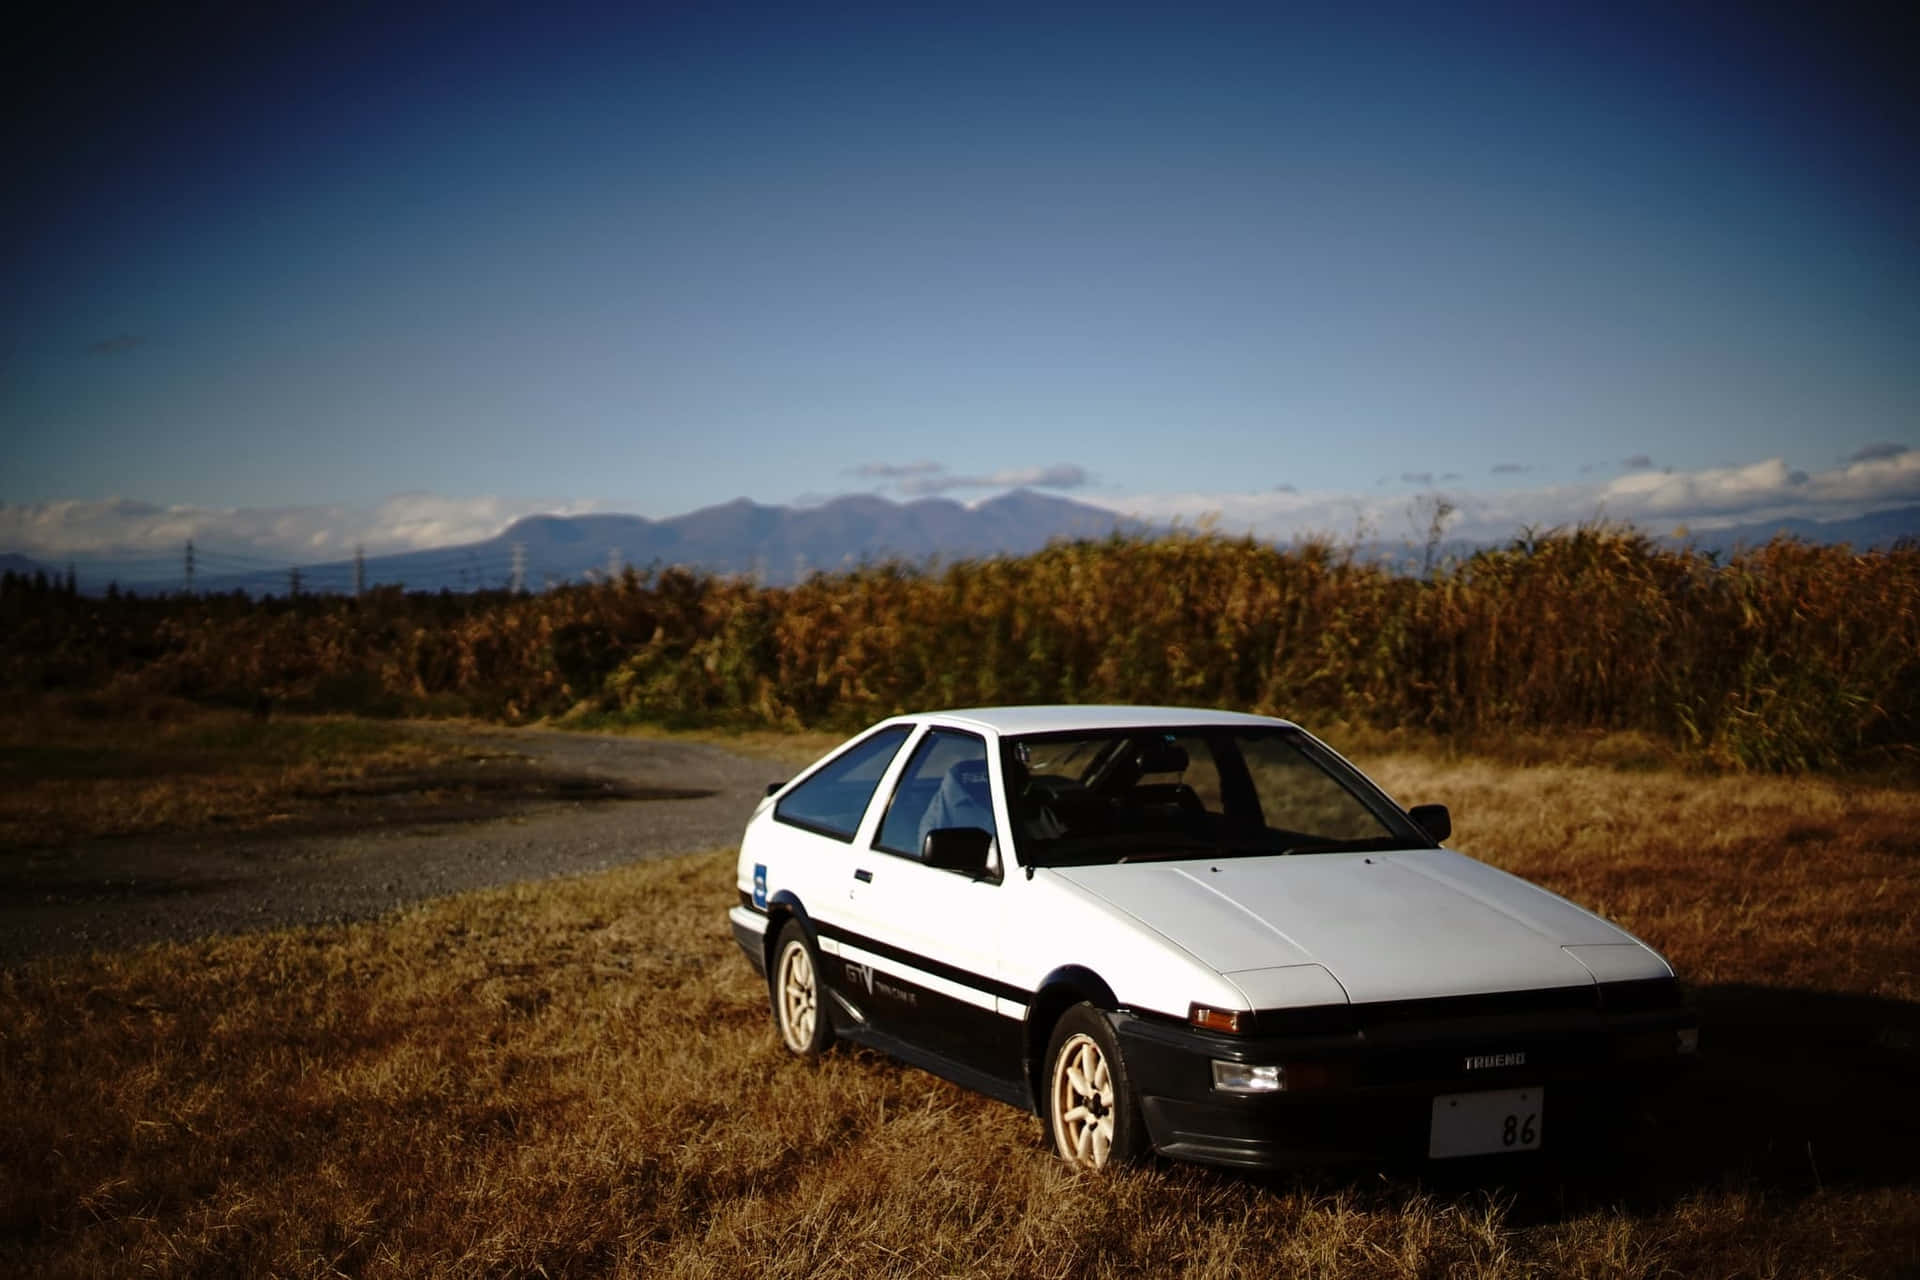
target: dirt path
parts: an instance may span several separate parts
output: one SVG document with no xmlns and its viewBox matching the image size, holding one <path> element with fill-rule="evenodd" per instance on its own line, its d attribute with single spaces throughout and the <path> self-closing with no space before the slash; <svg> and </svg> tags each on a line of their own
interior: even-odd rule
<svg viewBox="0 0 1920 1280">
<path fill-rule="evenodd" d="M 432 788 L 353 797 L 287 828 L 241 831 L 203 830 L 171 836 L 104 839 L 26 855 L 0 865 L 0 967 L 37 957 L 278 926 L 371 918 L 417 900 L 483 887 L 595 871 L 631 861 L 735 843 L 767 782 L 786 776 L 781 765 L 748 759 L 707 744 L 539 731 L 421 725 L 417 732 L 455 738 L 469 759 Z"/>
</svg>

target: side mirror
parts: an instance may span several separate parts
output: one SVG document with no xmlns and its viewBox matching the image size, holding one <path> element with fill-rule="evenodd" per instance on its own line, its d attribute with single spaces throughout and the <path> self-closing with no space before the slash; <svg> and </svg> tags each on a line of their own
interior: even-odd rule
<svg viewBox="0 0 1920 1280">
<path fill-rule="evenodd" d="M 767 784 L 764 795 L 768 796 L 772 796 L 782 788 L 786 784 L 784 780 L 772 782 Z"/>
<path fill-rule="evenodd" d="M 922 860 L 929 866 L 967 874 L 977 879 L 985 877 L 989 872 L 988 860 L 994 837 L 981 828 L 965 827 L 961 828 L 941 828 L 929 831 L 922 843 Z"/>
<path fill-rule="evenodd" d="M 1413 821 L 1437 843 L 1442 843 L 1452 835 L 1452 825 L 1448 807 L 1439 803 L 1413 806 L 1408 812 Z"/>
</svg>

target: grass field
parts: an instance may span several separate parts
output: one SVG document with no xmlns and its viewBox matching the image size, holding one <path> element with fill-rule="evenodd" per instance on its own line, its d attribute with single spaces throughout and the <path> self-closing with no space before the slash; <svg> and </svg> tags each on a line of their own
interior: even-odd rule
<svg viewBox="0 0 1920 1280">
<path fill-rule="evenodd" d="M 130 702 L 83 698 L 41 698 L 0 717 L 0 848 L 59 845 L 91 837 L 140 835 L 217 826 L 254 827 L 308 815 L 351 793 L 410 786 L 459 758 L 459 752 L 409 732 L 399 723 L 347 717 L 263 718 L 235 711 L 208 710 L 176 699 L 152 698 Z"/>
<path fill-rule="evenodd" d="M 1920 1270 L 1920 1125 L 1913 1102 L 1920 959 L 1920 792 L 1831 779 L 1703 776 L 1619 764 L 1438 760 L 1380 744 L 1355 754 L 1404 802 L 1450 802 L 1460 847 L 1605 912 L 1668 954 L 1691 981 L 1707 1025 L 1701 1072 L 1608 1163 L 1506 1173 L 1506 1184 L 1372 1172 L 1261 1179 L 1161 1164 L 1102 1178 L 1069 1173 L 1042 1147 L 1037 1120 L 879 1058 L 845 1051 L 808 1066 L 777 1049 L 760 987 L 726 936 L 732 856 L 723 850 L 582 879 L 444 899 L 377 923 L 238 937 L 41 964 L 0 974 L 0 1274 L 332 1274 L 1194 1276 L 1900 1276 Z"/>
</svg>

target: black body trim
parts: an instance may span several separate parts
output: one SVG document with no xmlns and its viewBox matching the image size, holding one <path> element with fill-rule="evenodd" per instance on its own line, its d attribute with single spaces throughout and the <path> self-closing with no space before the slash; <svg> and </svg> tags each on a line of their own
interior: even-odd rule
<svg viewBox="0 0 1920 1280">
<path fill-rule="evenodd" d="M 815 926 L 820 936 L 876 954 L 985 994 L 1029 1004 L 1035 994 L 1014 985 L 1003 982 L 921 955 L 910 950 L 820 921 Z"/>
<path fill-rule="evenodd" d="M 995 1097 L 1024 1097 L 1023 1026 L 1019 1019 L 933 989 L 913 979 L 876 971 L 871 965 L 843 957 L 824 961 L 821 975 L 835 998 L 831 1012 L 837 1029 L 850 1038 L 872 1044 L 942 1076 Z M 981 1084 L 982 1080 L 994 1081 L 992 1088 Z"/>
<path fill-rule="evenodd" d="M 978 1006 L 897 975 L 880 975 L 844 956 L 823 957 L 821 977 L 835 998 L 825 1006 L 838 1034 L 966 1087 L 1028 1110 L 1031 1106 L 1024 1064 L 1024 1025 L 1021 1017 Z M 769 906 L 785 908 L 815 943 L 822 937 L 887 958 L 986 995 L 1005 998 L 1029 1005 L 1034 995 L 1018 988 L 809 917 L 796 897 L 783 890 L 773 896 Z M 735 923 L 733 934 L 757 972 L 768 973 L 761 938 Z M 881 1027 L 905 1025 L 918 1034 L 912 1040 Z M 746 896 L 742 905 L 759 915 L 769 915 Z"/>
<path fill-rule="evenodd" d="M 891 1056 L 906 1064 L 929 1072 L 946 1080 L 1022 1110 L 1032 1110 L 1032 1103 L 1024 1081 L 1004 1078 L 935 1052 L 923 1046 L 849 1020 L 845 1024 L 836 1022 L 836 1033 L 847 1039 Z"/>
<path fill-rule="evenodd" d="M 1678 1031 L 1699 1026 L 1692 1011 L 1678 1007 L 1643 1012 L 1603 1013 L 1590 992 L 1587 1007 L 1453 1018 L 1430 1009 L 1426 1017 L 1397 1017 L 1342 1031 L 1243 1037 L 1200 1031 L 1161 1017 L 1111 1014 L 1155 1149 L 1170 1156 L 1216 1164 L 1267 1168 L 1387 1157 L 1425 1158 L 1431 1100 L 1437 1095 L 1525 1087 L 1545 1088 L 1549 1116 L 1546 1143 L 1556 1149 L 1593 1127 L 1599 1104 L 1615 1094 L 1662 1080 L 1692 1061 L 1678 1052 Z M 1321 1068 L 1322 1086 L 1265 1094 L 1230 1094 L 1213 1089 L 1210 1062 L 1214 1060 Z M 1522 1056 L 1519 1063 L 1475 1068 L 1472 1059 Z M 1356 1006 L 1361 1018 L 1378 1006 Z"/>
<path fill-rule="evenodd" d="M 858 831 L 845 832 L 801 819 L 780 814 L 776 811 L 775 820 L 785 825 L 825 838 L 831 839 L 839 843 L 851 846 Z"/>
<path fill-rule="evenodd" d="M 1119 1008 L 1119 1002 L 1109 986 L 1098 974 L 1081 965 L 1071 964 L 1056 968 L 1047 974 L 1034 996 L 1051 987 L 1060 986 L 1080 991 L 1088 1001 L 1110 1010 Z"/>
<path fill-rule="evenodd" d="M 757 974 L 766 978 L 766 959 L 764 947 L 764 933 L 757 933 L 735 922 L 730 921 L 731 931 L 736 942 Z"/>
</svg>

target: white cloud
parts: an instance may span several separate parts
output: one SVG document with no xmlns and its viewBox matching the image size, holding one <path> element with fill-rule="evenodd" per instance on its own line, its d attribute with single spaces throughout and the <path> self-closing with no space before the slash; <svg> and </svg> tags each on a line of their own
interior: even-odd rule
<svg viewBox="0 0 1920 1280">
<path fill-rule="evenodd" d="M 1448 487 L 1437 492 L 1457 508 L 1448 536 L 1484 541 L 1505 540 L 1526 526 L 1541 529 L 1593 521 L 1631 523 L 1658 534 L 1682 525 L 1697 531 L 1790 518 L 1834 521 L 1893 506 L 1920 503 L 1920 451 L 1905 451 L 1814 474 L 1792 469 L 1778 457 L 1740 466 L 1681 472 L 1634 471 L 1609 480 L 1501 491 L 1475 491 Z M 1283 540 L 1312 534 L 1347 539 L 1419 540 L 1426 524 L 1415 508 L 1421 495 L 1323 491 L 1298 493 L 1159 493 L 1093 501 L 1116 511 L 1152 522 L 1213 520 L 1220 532 Z"/>
<path fill-rule="evenodd" d="M 1088 471 L 1077 464 L 1067 463 L 1002 469 L 990 473 L 969 475 L 952 473 L 944 464 L 931 461 L 919 461 L 904 464 L 868 463 L 850 469 L 853 475 L 890 482 L 895 490 L 907 496 L 924 497 L 956 489 L 1031 488 L 1071 489 L 1085 486 L 1091 480 Z"/>
<path fill-rule="evenodd" d="M 1075 464 L 1061 463 L 1048 466 L 1005 469 L 982 475 L 964 476 L 944 472 L 903 481 L 899 487 L 905 493 L 922 496 L 959 488 L 1020 488 L 1024 487 L 1070 489 L 1082 487 L 1088 482 L 1089 476 L 1085 469 Z"/>
<path fill-rule="evenodd" d="M 595 500 L 550 501 L 493 497 L 450 498 L 428 493 L 396 494 L 371 507 L 328 505 L 258 508 L 164 507 L 129 499 L 0 505 L 0 547 L 33 555 L 120 556 L 179 552 L 190 539 L 201 552 L 223 551 L 289 562 L 308 562 L 349 558 L 358 546 L 371 556 L 479 541 L 496 535 L 517 519 L 534 514 L 577 515 L 605 509 L 606 504 Z"/>
<path fill-rule="evenodd" d="M 895 480 L 940 473 L 945 470 L 944 464 L 926 460 L 901 464 L 873 463 L 863 464 L 852 469 L 852 474 L 865 478 Z"/>
<path fill-rule="evenodd" d="M 1913 500 L 1920 495 L 1920 451 L 1905 450 L 1896 454 L 1876 456 L 1854 462 L 1844 468 L 1815 475 L 1808 479 L 1808 491 L 1819 503 L 1833 505 L 1884 505 Z"/>
<path fill-rule="evenodd" d="M 1700 518 L 1748 512 L 1771 501 L 1785 501 L 1797 476 L 1802 486 L 1807 481 L 1804 473 L 1791 473 L 1782 459 L 1774 458 L 1744 466 L 1688 472 L 1637 471 L 1614 479 L 1601 488 L 1601 500 L 1625 512 L 1663 517 L 1679 515 Z"/>
</svg>

